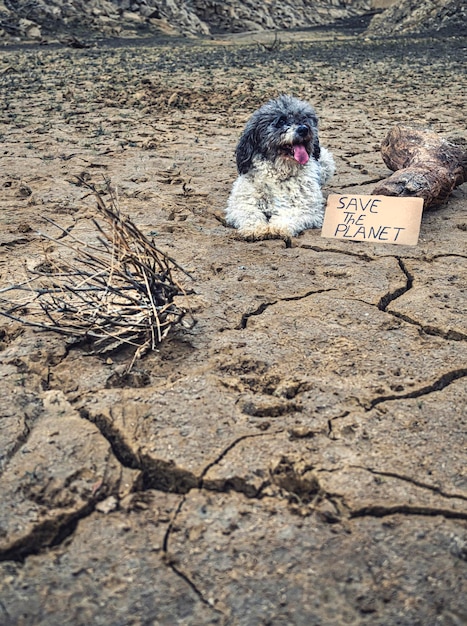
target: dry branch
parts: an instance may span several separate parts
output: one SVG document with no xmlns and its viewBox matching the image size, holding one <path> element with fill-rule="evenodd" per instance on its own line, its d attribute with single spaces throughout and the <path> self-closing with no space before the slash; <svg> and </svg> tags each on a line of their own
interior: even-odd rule
<svg viewBox="0 0 467 626">
<path fill-rule="evenodd" d="M 61 232 L 58 238 L 41 235 L 67 251 L 69 260 L 48 258 L 33 270 L 26 270 L 27 280 L 0 290 L 0 294 L 8 294 L 8 299 L 2 296 L 0 313 L 25 325 L 70 336 L 77 342 L 87 342 L 94 353 L 106 353 L 129 345 L 134 353 L 130 368 L 136 358 L 157 347 L 175 324 L 181 323 L 186 311 L 175 305 L 173 297 L 184 294 L 184 290 L 173 274 L 181 272 L 189 276 L 175 261 L 157 248 L 152 240 L 148 239 L 129 218 L 121 215 L 115 195 L 107 181 L 110 203 L 106 204 L 103 197 L 92 184 L 80 179 L 80 183 L 91 190 L 97 201 L 98 216 L 90 221 L 98 233 L 97 242 L 92 244 L 80 240 L 71 232 L 48 218 L 44 218 Z"/>
<path fill-rule="evenodd" d="M 382 142 L 381 151 L 383 159 L 388 168 L 395 172 L 392 176 L 382 181 L 372 192 L 377 195 L 420 197 L 424 199 L 424 208 L 431 208 L 441 205 L 457 186 L 467 181 L 467 151 L 464 145 L 451 143 L 430 130 L 419 130 L 403 126 L 395 126 Z"/>
</svg>

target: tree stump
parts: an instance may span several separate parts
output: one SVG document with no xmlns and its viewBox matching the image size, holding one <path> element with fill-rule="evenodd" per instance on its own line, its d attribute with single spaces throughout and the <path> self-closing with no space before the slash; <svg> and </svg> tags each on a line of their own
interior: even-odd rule
<svg viewBox="0 0 467 626">
<path fill-rule="evenodd" d="M 424 208 L 433 208 L 443 204 L 455 188 L 461 184 L 467 181 L 467 143 L 453 143 L 428 130 L 419 130 L 404 126 L 395 126 L 382 142 L 381 151 L 383 159 L 388 168 L 396 172 L 388 178 L 380 182 L 373 191 L 373 195 L 381 195 L 407 197 L 420 197 L 424 199 Z"/>
</svg>

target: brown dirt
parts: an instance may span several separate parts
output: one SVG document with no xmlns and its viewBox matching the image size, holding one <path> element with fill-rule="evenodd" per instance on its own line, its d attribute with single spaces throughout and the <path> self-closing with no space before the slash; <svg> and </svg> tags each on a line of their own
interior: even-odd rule
<svg viewBox="0 0 467 626">
<path fill-rule="evenodd" d="M 124 376 L 125 354 L 103 359 L 69 345 L 63 337 L 33 332 L 5 319 L 1 324 L 0 542 L 0 623 L 7 625 L 304 625 L 454 626 L 466 623 L 467 538 L 466 421 L 466 331 L 465 318 L 467 188 L 459 187 L 445 206 L 424 216 L 418 247 L 402 247 L 325 240 L 316 229 L 305 232 L 286 248 L 283 241 L 242 242 L 218 219 L 236 174 L 232 152 L 247 116 L 269 97 L 286 91 L 311 101 L 320 113 L 322 142 L 334 152 L 339 170 L 328 190 L 367 193 L 388 174 L 378 147 L 392 124 L 405 123 L 428 126 L 445 135 L 465 130 L 465 92 L 461 38 L 370 41 L 331 31 L 274 36 L 270 34 L 230 37 L 204 42 L 158 41 L 107 45 L 81 50 L 58 47 L 8 49 L 1 52 L 2 114 L 0 273 L 3 287 L 19 281 L 48 254 L 61 254 L 56 245 L 44 244 L 38 233 L 59 234 L 42 217 L 50 217 L 84 240 L 94 237 L 89 220 L 96 202 L 75 179 L 82 174 L 100 185 L 105 175 L 118 190 L 121 209 L 194 276 L 189 300 L 198 323 L 190 330 L 177 329 L 158 350 L 137 363 L 131 376 Z"/>
</svg>

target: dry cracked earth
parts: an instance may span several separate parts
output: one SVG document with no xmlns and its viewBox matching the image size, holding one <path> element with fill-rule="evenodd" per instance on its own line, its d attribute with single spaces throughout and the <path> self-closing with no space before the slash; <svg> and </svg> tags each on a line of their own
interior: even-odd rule
<svg viewBox="0 0 467 626">
<path fill-rule="evenodd" d="M 3 626 L 282 625 L 460 626 L 467 623 L 466 330 L 465 322 L 467 186 L 460 187 L 442 209 L 424 214 L 418 247 L 405 247 L 324 239 L 318 230 L 309 230 L 286 246 L 283 241 L 243 242 L 219 218 L 236 174 L 233 151 L 249 113 L 271 96 L 287 91 L 313 102 L 320 115 L 322 142 L 334 152 L 338 170 L 327 191 L 367 193 L 388 173 L 379 154 L 380 141 L 395 123 L 419 124 L 449 135 L 465 130 L 465 40 L 454 37 L 370 41 L 337 32 L 313 32 L 285 36 L 227 37 L 214 41 L 138 41 L 80 49 L 53 46 L 5 48 L 0 53 L 2 107 L 0 272 L 2 289 L 22 281 L 26 272 L 61 251 L 38 233 L 58 236 L 48 217 L 83 241 L 93 237 L 94 198 L 76 181 L 79 175 L 100 185 L 106 177 L 118 191 L 120 208 L 194 277 L 184 279 L 196 323 L 191 329 L 175 328 L 159 349 L 140 360 L 125 376 L 125 354 L 102 358 L 70 345 L 63 336 L 39 332 L 1 318 L 0 524 L 0 622 Z"/>
</svg>

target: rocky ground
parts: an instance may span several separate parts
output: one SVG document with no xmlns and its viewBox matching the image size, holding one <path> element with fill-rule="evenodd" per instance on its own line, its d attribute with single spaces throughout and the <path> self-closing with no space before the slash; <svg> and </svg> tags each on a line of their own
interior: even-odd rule
<svg viewBox="0 0 467 626">
<path fill-rule="evenodd" d="M 2 288 L 22 281 L 26 273 L 62 251 L 38 234 L 61 235 L 46 219 L 51 218 L 81 241 L 92 241 L 95 200 L 76 180 L 81 175 L 101 186 L 105 176 L 118 190 L 120 208 L 195 278 L 183 278 L 197 324 L 190 329 L 177 328 L 156 351 L 137 362 L 130 375 L 124 375 L 127 357 L 121 353 L 102 358 L 70 345 L 59 335 L 39 333 L 4 318 L 1 327 L 0 623 L 6 626 L 126 625 L 286 625 L 456 626 L 467 623 L 466 338 L 465 316 L 467 189 L 461 186 L 443 208 L 425 215 L 417 247 L 390 246 L 323 239 L 318 229 L 307 231 L 288 247 L 280 240 L 246 243 L 223 225 L 221 214 L 236 173 L 233 152 L 244 122 L 256 107 L 275 94 L 288 91 L 313 102 L 321 117 L 321 140 L 334 152 L 338 170 L 327 191 L 367 193 L 388 173 L 379 154 L 380 141 L 395 123 L 421 124 L 447 135 L 465 130 L 464 40 L 456 37 L 372 41 L 329 30 L 285 35 L 228 36 L 204 42 L 159 40 L 76 49 L 69 47 L 19 47 L 0 51 L 2 114 L 0 271 Z"/>
</svg>

